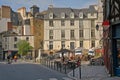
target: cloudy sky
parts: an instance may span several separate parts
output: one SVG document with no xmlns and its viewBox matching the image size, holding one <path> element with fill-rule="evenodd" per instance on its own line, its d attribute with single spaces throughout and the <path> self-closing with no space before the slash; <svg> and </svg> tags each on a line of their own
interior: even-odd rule
<svg viewBox="0 0 120 80">
<path fill-rule="evenodd" d="M 98 4 L 98 0 L 0 0 L 0 7 L 1 5 L 5 5 L 9 6 L 15 11 L 19 8 L 23 7 L 27 7 L 25 8 L 29 11 L 31 6 L 33 5 L 37 5 L 40 9 L 40 11 L 47 10 L 48 6 L 52 4 L 54 7 L 69 7 L 78 9 L 81 8 L 85 8 L 89 6 L 89 5 Z"/>
</svg>

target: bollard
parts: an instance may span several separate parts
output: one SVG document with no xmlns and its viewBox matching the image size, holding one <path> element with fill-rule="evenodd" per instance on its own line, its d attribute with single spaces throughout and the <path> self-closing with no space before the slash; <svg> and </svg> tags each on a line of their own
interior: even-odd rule
<svg viewBox="0 0 120 80">
<path fill-rule="evenodd" d="M 80 60 L 79 71 L 79 77 L 81 80 L 81 58 Z"/>
<path fill-rule="evenodd" d="M 61 73 L 61 67 L 62 67 L 61 63 L 59 63 L 60 71 Z"/>
<path fill-rule="evenodd" d="M 57 63 L 57 72 L 58 70 L 58 61 Z"/>
<path fill-rule="evenodd" d="M 47 67 L 47 60 L 45 60 L 46 63 L 45 64 Z"/>
<path fill-rule="evenodd" d="M 79 67 L 79 77 L 81 80 L 81 64 Z"/>
<path fill-rule="evenodd" d="M 66 64 L 64 64 L 65 66 L 65 75 L 66 73 Z"/>
<path fill-rule="evenodd" d="M 53 62 L 51 60 L 51 68 L 53 68 Z"/>
<path fill-rule="evenodd" d="M 48 61 L 49 63 L 49 69 L 50 67 L 50 60 Z"/>
<path fill-rule="evenodd" d="M 46 62 L 47 64 L 46 64 L 48 68 L 48 61 L 47 59 Z"/>
<path fill-rule="evenodd" d="M 54 62 L 54 70 L 55 68 L 55 60 Z"/>
<path fill-rule="evenodd" d="M 73 68 L 73 77 L 75 77 L 75 64 L 74 62 L 72 66 Z"/>
<path fill-rule="evenodd" d="M 49 61 L 47 59 L 47 68 L 49 65 Z"/>
</svg>

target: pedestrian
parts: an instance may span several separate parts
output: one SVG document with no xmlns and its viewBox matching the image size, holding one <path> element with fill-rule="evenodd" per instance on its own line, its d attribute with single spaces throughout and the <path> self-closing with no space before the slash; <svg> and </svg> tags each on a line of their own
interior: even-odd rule
<svg viewBox="0 0 120 80">
<path fill-rule="evenodd" d="M 14 60 L 16 63 L 17 59 L 17 55 L 14 56 Z"/>
<path fill-rule="evenodd" d="M 8 54 L 7 59 L 9 65 L 10 63 L 10 56 Z"/>
<path fill-rule="evenodd" d="M 77 62 L 77 66 L 78 68 L 81 64 L 81 59 L 82 58 L 78 57 Z"/>
</svg>

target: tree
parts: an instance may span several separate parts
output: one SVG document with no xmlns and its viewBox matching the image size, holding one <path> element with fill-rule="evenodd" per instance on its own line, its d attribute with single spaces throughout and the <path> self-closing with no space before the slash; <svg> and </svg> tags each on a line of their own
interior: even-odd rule
<svg viewBox="0 0 120 80">
<path fill-rule="evenodd" d="M 18 50 L 18 54 L 22 55 L 23 56 L 28 54 L 26 53 L 30 52 L 28 51 L 34 48 L 31 46 L 30 46 L 29 42 L 28 42 L 24 40 L 20 40 L 17 44 Z"/>
</svg>

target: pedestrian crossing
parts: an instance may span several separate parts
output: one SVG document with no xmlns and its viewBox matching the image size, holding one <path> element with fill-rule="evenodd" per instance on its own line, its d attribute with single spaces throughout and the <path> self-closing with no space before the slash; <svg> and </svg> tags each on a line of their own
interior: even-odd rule
<svg viewBox="0 0 120 80">
<path fill-rule="evenodd" d="M 63 77 L 62 80 L 74 80 L 72 79 L 67 77 Z M 52 78 L 47 79 L 50 80 L 60 80 L 62 79 Z M 39 80 L 45 80 L 43 79 L 36 79 Z"/>
</svg>

